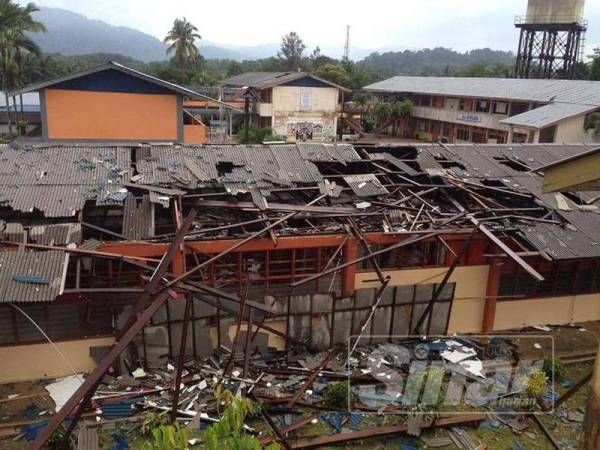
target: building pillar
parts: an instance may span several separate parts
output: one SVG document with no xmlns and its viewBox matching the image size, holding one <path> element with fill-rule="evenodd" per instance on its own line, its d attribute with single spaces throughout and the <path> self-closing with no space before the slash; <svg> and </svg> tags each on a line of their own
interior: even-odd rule
<svg viewBox="0 0 600 450">
<path fill-rule="evenodd" d="M 509 130 L 508 134 L 507 143 L 513 143 L 514 141 L 514 125 L 510 124 L 512 125 L 509 125 Z"/>
<path fill-rule="evenodd" d="M 596 450 L 600 449 L 600 347 L 599 347 L 595 363 L 595 367 L 591 385 L 592 391 L 588 403 L 583 426 L 583 433 L 579 445 L 579 450 Z"/>
<path fill-rule="evenodd" d="M 487 282 L 485 303 L 482 324 L 482 333 L 488 333 L 493 331 L 494 327 L 497 299 L 499 290 L 501 271 L 502 265 L 498 259 L 492 258 L 489 265 L 489 270 Z"/>
<path fill-rule="evenodd" d="M 342 279 L 342 295 L 347 296 L 351 295 L 355 289 L 355 280 L 357 269 L 356 264 L 343 268 Z M 343 250 L 344 254 L 344 262 L 349 262 L 358 258 L 358 239 L 352 237 L 347 240 Z"/>
</svg>

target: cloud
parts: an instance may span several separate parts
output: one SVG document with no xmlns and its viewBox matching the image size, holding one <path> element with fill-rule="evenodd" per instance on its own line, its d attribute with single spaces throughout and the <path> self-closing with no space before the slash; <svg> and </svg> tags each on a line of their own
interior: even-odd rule
<svg viewBox="0 0 600 450">
<path fill-rule="evenodd" d="M 254 45 L 276 42 L 288 31 L 295 30 L 301 35 L 310 49 L 317 45 L 322 47 L 343 46 L 346 26 L 351 25 L 351 46 L 362 48 L 419 48 L 441 46 L 462 50 L 485 47 L 516 51 L 518 32 L 513 26 L 515 16 L 525 14 L 527 0 L 403 0 L 392 2 L 388 0 L 351 0 L 339 1 L 307 0 L 298 3 L 276 0 L 261 0 L 250 5 L 247 0 L 229 0 L 226 5 L 218 2 L 198 2 L 175 0 L 167 2 L 156 0 L 38 0 L 39 5 L 64 8 L 115 25 L 130 26 L 162 39 L 176 17 L 186 17 L 198 27 L 203 38 L 220 44 L 231 45 Z M 590 22 L 587 43 L 600 43 L 600 1 L 587 1 L 586 16 Z"/>
</svg>

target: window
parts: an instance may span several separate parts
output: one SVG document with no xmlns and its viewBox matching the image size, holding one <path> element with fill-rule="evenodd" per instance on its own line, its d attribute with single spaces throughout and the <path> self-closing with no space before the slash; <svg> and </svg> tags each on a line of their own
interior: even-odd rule
<svg viewBox="0 0 600 450">
<path fill-rule="evenodd" d="M 421 95 L 419 98 L 418 106 L 425 106 L 430 107 L 432 104 L 432 97 L 428 95 Z"/>
<path fill-rule="evenodd" d="M 435 239 L 419 242 L 384 253 L 376 257 L 378 265 L 383 269 L 390 269 L 394 270 L 433 266 L 440 266 L 445 265 L 447 250 L 445 246 Z M 372 265 L 369 259 L 366 259 L 361 262 L 360 270 L 368 272 L 373 270 Z M 381 250 L 394 244 L 390 243 L 381 245 L 371 245 L 371 252 Z M 361 248 L 361 256 L 367 255 Z"/>
<path fill-rule="evenodd" d="M 496 114 L 508 114 L 508 103 L 506 102 L 496 102 L 494 103 L 493 112 Z"/>
<path fill-rule="evenodd" d="M 477 100 L 475 103 L 475 111 L 477 112 L 488 113 L 490 110 L 490 102 L 486 100 Z"/>
<path fill-rule="evenodd" d="M 510 116 L 514 116 L 525 112 L 529 110 L 529 104 L 527 103 L 512 103 L 510 107 Z"/>
<path fill-rule="evenodd" d="M 424 120 L 419 120 L 418 123 L 418 130 L 421 132 L 427 132 L 428 130 L 428 122 Z"/>
<path fill-rule="evenodd" d="M 303 111 L 307 111 L 311 110 L 312 106 L 311 97 L 311 91 L 309 90 L 301 90 L 300 93 L 300 110 Z"/>
<path fill-rule="evenodd" d="M 591 293 L 600 292 L 600 277 L 596 276 L 600 260 L 582 260 L 580 261 L 563 261 L 551 263 L 541 263 L 536 267 L 537 271 L 543 275 L 544 280 L 538 282 L 522 269 L 511 265 L 505 267 L 500 279 L 498 296 L 503 297 L 511 297 L 516 300 L 535 297 L 555 297 L 573 295 L 582 295 Z"/>
<path fill-rule="evenodd" d="M 470 133 L 469 129 L 464 128 L 461 128 L 457 129 L 457 140 L 462 141 L 470 141 Z"/>
<path fill-rule="evenodd" d="M 53 340 L 75 339 L 95 336 L 110 335 L 113 331 L 113 317 L 114 313 L 112 305 L 100 304 L 89 304 L 81 302 L 62 302 L 58 301 L 40 304 L 22 304 L 18 306 Z M 29 343 L 46 341 L 45 337 L 29 319 L 18 310 L 7 305 L 0 307 L 0 344 Z"/>
<path fill-rule="evenodd" d="M 473 108 L 473 102 L 471 99 L 467 99 L 461 98 L 459 102 L 459 110 L 467 112 L 471 112 Z"/>
</svg>

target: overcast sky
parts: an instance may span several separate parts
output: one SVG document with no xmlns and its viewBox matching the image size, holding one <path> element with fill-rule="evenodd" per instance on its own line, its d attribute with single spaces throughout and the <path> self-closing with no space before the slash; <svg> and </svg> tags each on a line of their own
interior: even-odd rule
<svg viewBox="0 0 600 450">
<path fill-rule="evenodd" d="M 283 34 L 291 30 L 297 31 L 311 50 L 316 44 L 322 47 L 343 46 L 346 25 L 351 25 L 351 46 L 368 49 L 385 48 L 418 48 L 444 46 L 463 51 L 473 48 L 490 47 L 496 49 L 515 50 L 518 34 L 513 25 L 514 16 L 525 14 L 527 0 L 305 0 L 300 3 L 277 0 L 260 0 L 251 2 L 247 0 L 208 1 L 158 0 L 36 0 L 39 5 L 65 8 L 114 25 L 130 26 L 162 39 L 176 17 L 186 17 L 198 27 L 203 38 L 216 43 L 239 46 L 278 42 Z M 600 0 L 587 0 L 585 15 L 589 22 L 586 46 L 586 54 L 595 46 L 600 46 Z"/>
</svg>

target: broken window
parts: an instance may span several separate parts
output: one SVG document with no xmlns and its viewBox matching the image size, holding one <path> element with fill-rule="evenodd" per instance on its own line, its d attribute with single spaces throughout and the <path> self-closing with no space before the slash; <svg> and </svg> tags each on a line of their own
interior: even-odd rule
<svg viewBox="0 0 600 450">
<path fill-rule="evenodd" d="M 475 103 L 475 111 L 477 112 L 488 113 L 490 110 L 490 102 L 486 100 L 477 100 Z"/>
</svg>

